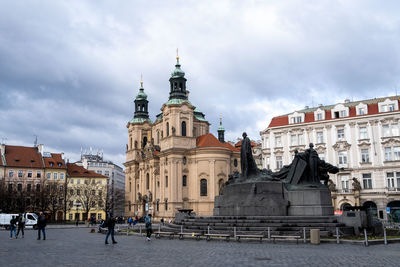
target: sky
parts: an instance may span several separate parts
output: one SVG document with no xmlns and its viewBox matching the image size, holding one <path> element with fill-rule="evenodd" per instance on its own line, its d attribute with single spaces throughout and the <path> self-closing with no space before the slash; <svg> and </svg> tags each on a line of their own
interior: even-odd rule
<svg viewBox="0 0 400 267">
<path fill-rule="evenodd" d="M 226 1 L 222 0 L 142 1 L 26 1 L 2 0 L 0 4 L 0 138 L 2 142 L 11 145 L 33 146 L 35 139 L 51 152 L 63 152 L 70 162 L 79 161 L 81 149 L 103 150 L 105 159 L 121 165 L 125 160 L 125 146 L 128 141 L 127 122 L 133 117 L 135 96 L 138 92 L 142 73 L 145 91 L 148 96 L 150 117 L 153 121 L 169 95 L 169 78 L 176 62 L 176 49 L 179 48 L 180 63 L 186 74 L 190 102 L 204 113 L 211 124 L 210 131 L 217 136 L 220 115 L 226 130 L 224 139 L 235 141 L 245 130 L 251 139 L 260 140 L 260 131 L 267 128 L 272 117 L 302 109 L 306 106 L 328 105 L 342 102 L 346 99 L 359 100 L 395 95 L 400 91 L 400 3 L 396 1 L 343 0 L 339 1 L 304 0 L 280 1 Z"/>
</svg>

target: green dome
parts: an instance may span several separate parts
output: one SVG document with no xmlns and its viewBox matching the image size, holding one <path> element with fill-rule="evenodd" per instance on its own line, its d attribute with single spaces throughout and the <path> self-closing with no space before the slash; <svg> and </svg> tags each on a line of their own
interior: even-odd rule
<svg viewBox="0 0 400 267">
<path fill-rule="evenodd" d="M 148 94 L 144 93 L 144 89 L 145 88 L 141 87 L 139 92 L 136 97 L 136 100 L 145 100 L 147 99 L 147 95 Z"/>
<path fill-rule="evenodd" d="M 225 131 L 224 127 L 223 127 L 221 123 L 218 128 L 218 131 Z"/>
</svg>

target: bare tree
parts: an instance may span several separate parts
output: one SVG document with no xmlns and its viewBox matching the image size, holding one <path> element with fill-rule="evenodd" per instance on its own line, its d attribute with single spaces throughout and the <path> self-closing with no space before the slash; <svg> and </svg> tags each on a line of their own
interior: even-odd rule
<svg viewBox="0 0 400 267">
<path fill-rule="evenodd" d="M 105 187 L 97 183 L 96 184 L 94 178 L 91 182 L 90 180 L 85 180 L 85 183 L 81 185 L 76 187 L 76 197 L 77 201 L 81 204 L 84 211 L 84 221 L 88 218 L 90 210 L 95 209 L 96 209 L 102 204 L 103 196 L 101 195 L 105 195 L 102 192 L 104 188 Z"/>
</svg>

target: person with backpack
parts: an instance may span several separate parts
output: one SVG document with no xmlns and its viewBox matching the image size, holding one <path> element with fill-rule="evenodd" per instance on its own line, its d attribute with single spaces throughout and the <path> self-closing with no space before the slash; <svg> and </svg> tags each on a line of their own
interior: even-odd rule
<svg viewBox="0 0 400 267">
<path fill-rule="evenodd" d="M 20 214 L 18 218 L 18 228 L 16 236 L 17 239 L 21 230 L 22 233 L 22 238 L 24 238 L 24 234 L 25 220 L 25 214 Z"/>
<path fill-rule="evenodd" d="M 111 234 L 112 243 L 115 244 L 117 243 L 114 238 L 114 229 L 116 221 L 111 212 L 106 220 L 106 226 L 108 229 L 107 234 L 106 232 L 105 244 L 108 244 L 108 239 Z"/>
<path fill-rule="evenodd" d="M 148 214 L 145 218 L 146 235 L 147 241 L 148 241 L 152 240 L 150 239 L 152 232 L 152 227 L 151 214 Z"/>
<path fill-rule="evenodd" d="M 13 231 L 14 233 L 15 238 L 17 238 L 16 231 L 16 225 L 17 221 L 15 217 L 16 216 L 12 216 L 12 219 L 10 221 L 10 239 L 12 239 L 12 235 Z"/>
<path fill-rule="evenodd" d="M 43 240 L 46 240 L 46 236 L 45 229 L 47 222 L 46 216 L 44 215 L 42 211 L 41 211 L 39 216 L 38 219 L 37 227 L 38 231 L 38 236 L 37 240 L 40 240 L 41 238 L 41 231 L 43 234 Z"/>
</svg>

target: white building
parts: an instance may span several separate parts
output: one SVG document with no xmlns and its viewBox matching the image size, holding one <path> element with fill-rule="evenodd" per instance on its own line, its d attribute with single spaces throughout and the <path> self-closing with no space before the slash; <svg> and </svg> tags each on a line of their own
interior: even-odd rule
<svg viewBox="0 0 400 267">
<path fill-rule="evenodd" d="M 123 169 L 119 166 L 110 161 L 103 160 L 103 153 L 98 151 L 94 154 L 91 148 L 89 151 L 81 151 L 81 160 L 75 163 L 78 165 L 82 166 L 86 169 L 94 171 L 99 174 L 109 177 L 108 182 L 108 190 L 112 195 L 110 201 L 112 202 L 111 209 L 116 216 L 120 216 L 124 214 L 124 206 L 125 202 L 124 198 L 125 194 L 125 173 Z"/>
<path fill-rule="evenodd" d="M 354 102 L 347 101 L 333 105 L 307 108 L 282 116 L 274 117 L 268 127 L 260 133 L 262 138 L 263 167 L 276 171 L 284 165 L 291 163 L 295 148 L 299 151 L 304 151 L 309 143 L 313 143 L 321 159 L 344 169 L 337 174 L 329 177 L 335 183 L 331 187 L 334 208 L 338 211 L 343 209 L 346 205 L 363 206 L 380 219 L 386 219 L 400 221 L 400 144 L 399 121 L 400 117 L 399 104 L 400 96 L 394 96 Z"/>
</svg>

